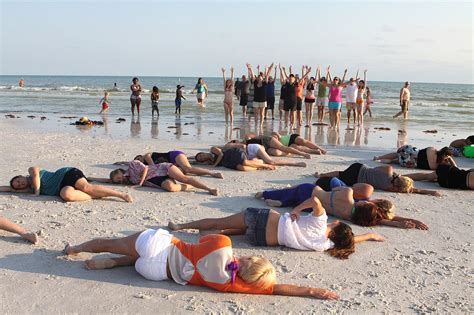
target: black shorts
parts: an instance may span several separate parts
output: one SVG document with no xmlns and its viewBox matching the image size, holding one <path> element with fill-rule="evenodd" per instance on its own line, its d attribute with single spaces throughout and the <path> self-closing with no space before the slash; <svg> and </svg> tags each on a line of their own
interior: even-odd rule
<svg viewBox="0 0 474 315">
<path fill-rule="evenodd" d="M 61 182 L 59 187 L 59 191 L 61 191 L 64 187 L 69 186 L 74 187 L 75 189 L 75 185 L 78 180 L 82 178 L 86 178 L 82 171 L 76 168 L 73 168 L 66 172 Z"/>
<path fill-rule="evenodd" d="M 417 157 L 417 168 L 419 169 L 430 170 L 429 162 L 428 160 L 427 153 L 427 149 L 421 149 L 423 150 L 419 150 Z"/>
<path fill-rule="evenodd" d="M 325 191 L 331 191 L 330 182 L 332 178 L 333 177 L 321 177 L 323 178 L 319 178 L 315 183 L 315 185 L 320 187 L 321 188 Z"/>
<path fill-rule="evenodd" d="M 224 155 L 219 165 L 228 168 L 233 169 L 237 169 L 238 164 L 239 165 L 243 165 L 244 161 L 248 159 L 247 156 L 246 152 L 242 149 L 236 148 L 232 148 L 228 150 L 227 150 L 223 153 Z"/>
<path fill-rule="evenodd" d="M 261 246 L 267 246 L 266 237 L 266 231 L 270 209 L 260 208 L 247 208 L 245 211 L 244 220 L 247 227 L 245 233 L 249 241 L 252 245 Z"/>
<path fill-rule="evenodd" d="M 446 165 L 440 164 L 436 170 L 438 184 L 442 187 L 455 189 L 459 189 L 468 190 L 469 188 L 468 183 L 469 175 L 471 171 L 463 170 L 450 165 Z"/>
<path fill-rule="evenodd" d="M 297 111 L 301 111 L 302 110 L 302 106 L 303 102 L 302 98 L 299 98 L 298 96 L 296 104 L 296 109 Z"/>
<path fill-rule="evenodd" d="M 240 99 L 240 106 L 247 106 L 248 104 L 248 100 L 249 94 L 241 94 Z"/>
<path fill-rule="evenodd" d="M 285 99 L 284 102 L 284 111 L 295 111 L 297 107 L 297 100 L 295 99 Z"/>
<path fill-rule="evenodd" d="M 267 97 L 267 101 L 266 99 L 267 105 L 267 109 L 271 109 L 272 111 L 274 108 L 275 102 L 275 98 L 274 96 L 272 97 Z"/>
<path fill-rule="evenodd" d="M 349 166 L 345 171 L 339 172 L 339 174 L 338 178 L 343 181 L 346 185 L 351 186 L 352 186 L 358 182 L 358 177 L 360 169 L 361 168 L 363 164 L 359 163 L 353 163 L 353 164 Z"/>
<path fill-rule="evenodd" d="M 292 145 L 293 144 L 295 144 L 296 138 L 300 136 L 299 134 L 292 134 L 290 137 L 288 147 Z"/>
<path fill-rule="evenodd" d="M 155 164 L 164 163 L 170 163 L 170 156 L 169 152 L 164 153 L 154 152 L 151 154 L 151 158 Z M 146 160 L 144 164 L 147 165 Z"/>
<path fill-rule="evenodd" d="M 147 180 L 147 182 L 149 182 L 157 186 L 161 187 L 162 183 L 170 178 L 169 176 L 158 176 Z"/>
</svg>

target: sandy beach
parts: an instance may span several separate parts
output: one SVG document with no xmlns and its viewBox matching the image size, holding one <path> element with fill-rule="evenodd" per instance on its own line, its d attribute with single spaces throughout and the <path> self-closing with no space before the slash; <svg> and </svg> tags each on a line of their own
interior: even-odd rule
<svg viewBox="0 0 474 315">
<path fill-rule="evenodd" d="M 224 216 L 252 206 L 264 206 L 263 202 L 252 197 L 257 191 L 313 181 L 312 173 L 343 169 L 355 160 L 375 166 L 371 159 L 375 153 L 371 148 L 329 147 L 327 156 L 313 156 L 306 168 L 279 167 L 276 171 L 241 172 L 221 169 L 226 179 L 202 178 L 208 184 L 219 188 L 219 196 L 215 197 L 202 192 L 168 193 L 148 188 L 133 189 L 117 185 L 116 190 L 131 192 L 136 202 L 129 204 L 116 200 L 98 200 L 80 203 L 65 203 L 56 198 L 41 196 L 0 194 L 0 214 L 34 231 L 42 231 L 39 245 L 31 245 L 4 231 L 0 231 L 0 312 L 5 313 L 150 313 L 184 313 L 188 312 L 211 313 L 325 313 L 390 313 L 396 312 L 411 313 L 458 313 L 473 312 L 472 210 L 474 206 L 472 191 L 446 190 L 433 183 L 416 183 L 417 187 L 440 190 L 443 197 L 390 193 L 377 191 L 374 196 L 390 199 L 397 205 L 397 215 L 419 219 L 429 225 L 430 231 L 406 230 L 387 227 L 365 228 L 351 225 L 355 233 L 376 232 L 387 238 L 383 243 L 368 242 L 357 246 L 355 254 L 345 261 L 333 258 L 323 253 L 297 251 L 282 247 L 260 248 L 249 246 L 243 237 L 232 237 L 236 255 L 266 255 L 276 267 L 279 282 L 307 285 L 332 289 L 341 296 L 341 301 L 321 301 L 316 299 L 217 293 L 203 287 L 181 286 L 172 282 L 155 282 L 144 279 L 131 267 L 97 271 L 86 271 L 83 261 L 92 255 L 80 254 L 72 260 L 65 258 L 61 252 L 67 242 L 78 243 L 97 237 L 121 237 L 149 228 L 164 227 L 170 219 L 179 222 L 200 218 Z M 64 166 L 72 166 L 82 169 L 86 176 L 107 177 L 114 161 L 131 159 L 138 152 L 184 149 L 189 157 L 219 141 L 168 140 L 117 138 L 78 133 L 38 132 L 33 129 L 17 127 L 13 121 L 0 120 L 1 143 L 0 180 L 5 185 L 13 175 L 25 174 L 29 166 L 36 165 L 51 170 Z M 177 236 L 184 240 L 196 241 L 199 234 L 179 232 Z M 456 158 L 460 168 L 473 168 L 473 160 Z M 397 168 L 398 173 L 406 173 L 410 170 Z M 291 209 L 280 208 L 281 214 Z"/>
</svg>

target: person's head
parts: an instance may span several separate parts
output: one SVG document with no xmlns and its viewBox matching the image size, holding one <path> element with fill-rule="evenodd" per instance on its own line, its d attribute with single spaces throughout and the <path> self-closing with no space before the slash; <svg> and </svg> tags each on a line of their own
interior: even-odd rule
<svg viewBox="0 0 474 315">
<path fill-rule="evenodd" d="M 25 189 L 30 187 L 30 183 L 27 176 L 19 175 L 17 175 L 10 180 L 10 187 L 15 190 L 20 190 Z"/>
<path fill-rule="evenodd" d="M 104 98 L 108 98 L 109 96 L 109 92 L 105 91 L 104 94 Z"/>
<path fill-rule="evenodd" d="M 407 80 L 404 84 L 404 87 L 407 88 L 411 85 L 410 84 Z"/>
<path fill-rule="evenodd" d="M 225 88 L 231 88 L 233 84 L 233 81 L 231 79 L 227 79 L 225 84 Z"/>
<path fill-rule="evenodd" d="M 376 205 L 372 202 L 366 201 L 360 201 L 355 203 L 353 212 L 351 217 L 351 221 L 356 224 L 362 226 L 375 226 L 379 224 L 380 220 L 377 214 L 377 209 Z"/>
<path fill-rule="evenodd" d="M 358 83 L 358 88 L 360 89 L 364 89 L 365 87 L 365 82 L 364 80 L 360 80 Z"/>
<path fill-rule="evenodd" d="M 474 135 L 472 135 L 466 138 L 466 145 L 470 145 L 474 144 Z"/>
<path fill-rule="evenodd" d="M 134 84 L 137 84 L 139 81 L 140 80 L 136 77 L 135 76 L 132 80 L 133 85 Z"/>
<path fill-rule="evenodd" d="M 127 184 L 129 183 L 128 179 L 125 175 L 125 170 L 120 168 L 115 170 L 110 173 L 109 177 L 112 182 L 116 184 Z"/>
<path fill-rule="evenodd" d="M 196 162 L 204 164 L 212 164 L 213 162 L 213 155 L 210 153 L 204 152 L 200 152 L 196 154 L 195 157 Z"/>
<path fill-rule="evenodd" d="M 355 250 L 355 246 L 354 235 L 350 226 L 344 223 L 338 221 L 333 224 L 329 233 L 329 239 L 334 243 L 334 247 L 330 248 L 328 252 L 331 256 L 336 257 L 342 259 L 347 259 Z"/>
<path fill-rule="evenodd" d="M 199 79 L 198 77 L 197 84 L 203 84 L 203 80 L 201 77 Z"/>
<path fill-rule="evenodd" d="M 393 203 L 389 200 L 385 199 L 374 199 L 370 201 L 376 206 L 378 217 L 380 217 L 380 219 L 384 219 L 391 220 L 395 217 L 395 207 Z"/>
<path fill-rule="evenodd" d="M 273 82 L 273 77 L 271 76 L 269 76 L 268 79 L 269 82 Z"/>
<path fill-rule="evenodd" d="M 245 82 L 247 80 L 245 75 L 242 75 L 242 81 Z"/>
<path fill-rule="evenodd" d="M 366 91 L 367 95 L 370 95 L 371 91 L 369 87 L 366 87 Z"/>
<path fill-rule="evenodd" d="M 355 83 L 355 79 L 351 77 L 349 80 L 349 83 L 352 85 L 356 84 Z"/>
<path fill-rule="evenodd" d="M 313 77 L 311 77 L 309 81 L 312 85 L 313 84 L 315 83 L 315 78 Z"/>
<path fill-rule="evenodd" d="M 154 93 L 158 93 L 159 91 L 158 87 L 157 86 L 153 86 L 152 91 Z"/>
<path fill-rule="evenodd" d="M 294 74 L 290 74 L 289 77 L 289 83 L 292 84 L 294 83 L 296 79 L 295 78 Z"/>
<path fill-rule="evenodd" d="M 444 163 L 448 158 L 453 156 L 453 150 L 447 147 L 443 147 L 441 150 L 437 151 L 436 156 L 437 154 L 437 163 Z"/>
<path fill-rule="evenodd" d="M 145 160 L 143 155 L 138 155 L 134 157 L 134 160 L 140 161 L 140 162 L 144 163 Z"/>
<path fill-rule="evenodd" d="M 412 179 L 408 177 L 404 176 L 397 175 L 393 177 L 392 182 L 392 187 L 394 191 L 402 193 L 411 193 L 414 187 L 414 183 Z"/>
<path fill-rule="evenodd" d="M 239 82 L 239 78 L 236 78 L 236 82 Z"/>
<path fill-rule="evenodd" d="M 320 78 L 320 82 L 325 83 L 327 82 L 326 76 L 325 78 L 324 76 Z"/>
<path fill-rule="evenodd" d="M 333 78 L 333 84 L 335 85 L 339 85 L 340 83 L 340 81 L 339 76 L 338 78 L 337 76 Z"/>
<path fill-rule="evenodd" d="M 239 268 L 237 274 L 244 282 L 248 283 L 261 288 L 267 288 L 273 286 L 276 282 L 276 274 L 275 270 L 273 266 L 269 260 L 263 257 L 257 256 L 243 256 L 238 258 Z"/>
</svg>

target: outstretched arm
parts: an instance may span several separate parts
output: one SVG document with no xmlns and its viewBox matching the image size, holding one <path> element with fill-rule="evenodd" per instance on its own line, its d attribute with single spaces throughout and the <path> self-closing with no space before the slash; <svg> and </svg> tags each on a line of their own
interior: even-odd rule
<svg viewBox="0 0 474 315">
<path fill-rule="evenodd" d="M 28 188 L 22 189 L 18 189 L 16 190 L 12 188 L 9 186 L 0 186 L 0 192 L 4 192 L 19 193 L 32 193 L 32 190 Z"/>
<path fill-rule="evenodd" d="M 221 68 L 223 79 L 223 84 L 225 90 L 226 84 L 225 69 L 223 68 Z"/>
<path fill-rule="evenodd" d="M 265 74 L 265 81 L 269 82 L 268 81 L 268 79 L 273 68 L 274 64 L 272 63 L 267 70 Z"/>
<path fill-rule="evenodd" d="M 345 69 L 341 82 L 341 85 L 345 84 L 344 83 L 347 72 L 347 69 Z"/>
<path fill-rule="evenodd" d="M 234 68 L 232 65 L 231 70 L 231 79 L 233 86 L 234 84 Z"/>
<path fill-rule="evenodd" d="M 417 229 L 424 230 L 428 230 L 429 228 L 427 225 L 422 222 L 418 220 L 396 216 L 391 220 L 384 219 L 379 224 L 383 225 L 401 228 L 410 229 L 416 228 Z"/>
<path fill-rule="evenodd" d="M 33 190 L 35 195 L 39 195 L 40 193 L 40 186 L 41 184 L 39 172 L 39 168 L 37 167 L 30 167 L 28 170 L 29 174 L 31 178 L 31 186 Z"/>
<path fill-rule="evenodd" d="M 437 181 L 437 176 L 436 172 L 433 172 L 429 173 L 417 173 L 405 174 L 404 176 L 408 177 L 415 181 L 424 181 L 422 180 L 429 181 Z"/>
<path fill-rule="evenodd" d="M 382 236 L 378 234 L 374 233 L 365 233 L 367 234 L 360 235 L 356 235 L 354 238 L 355 243 L 361 243 L 367 241 L 378 241 L 380 242 L 385 241 L 385 238 Z"/>
<path fill-rule="evenodd" d="M 91 177 L 87 177 L 87 180 L 90 182 L 94 181 L 92 182 L 108 183 L 112 183 L 112 181 L 108 178 L 101 178 Z"/>
<path fill-rule="evenodd" d="M 442 195 L 438 191 L 422 189 L 413 188 L 411 192 L 412 193 L 423 194 L 435 196 L 439 197 Z"/>
<path fill-rule="evenodd" d="M 305 287 L 287 284 L 276 284 L 273 288 L 273 295 L 295 296 L 306 297 L 312 297 L 320 299 L 337 300 L 340 298 L 335 292 L 321 288 Z"/>
</svg>

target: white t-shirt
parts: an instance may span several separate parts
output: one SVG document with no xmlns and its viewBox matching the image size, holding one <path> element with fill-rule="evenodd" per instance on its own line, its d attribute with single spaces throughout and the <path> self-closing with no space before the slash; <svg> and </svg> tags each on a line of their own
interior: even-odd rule
<svg viewBox="0 0 474 315">
<path fill-rule="evenodd" d="M 356 101 L 357 94 L 358 88 L 357 84 L 351 85 L 350 83 L 346 88 L 346 102 L 350 102 L 355 103 Z"/>
<path fill-rule="evenodd" d="M 292 221 L 289 213 L 286 213 L 280 217 L 278 227 L 278 244 L 292 248 L 302 250 L 313 250 L 322 252 L 333 247 L 334 243 L 326 237 L 327 225 L 327 220 L 328 218 L 326 214 L 316 217 L 311 214 L 302 216 L 297 221 Z"/>
</svg>

